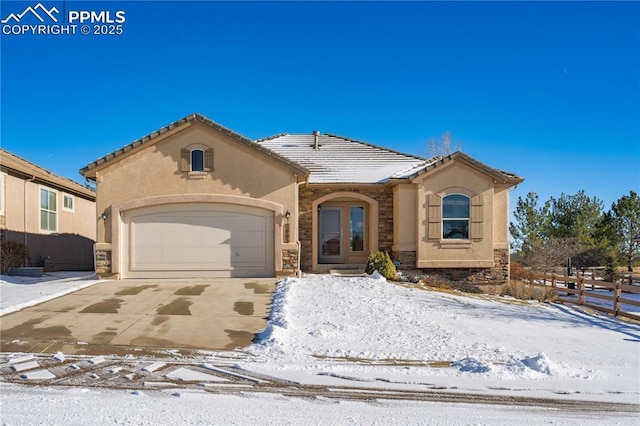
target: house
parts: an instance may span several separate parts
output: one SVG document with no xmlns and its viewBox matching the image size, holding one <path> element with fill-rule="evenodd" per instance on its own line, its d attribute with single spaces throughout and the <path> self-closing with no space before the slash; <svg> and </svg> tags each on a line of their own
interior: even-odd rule
<svg viewBox="0 0 640 426">
<path fill-rule="evenodd" d="M 30 254 L 25 266 L 42 266 L 46 263 L 47 269 L 66 270 L 94 270 L 94 260 L 93 249 L 96 235 L 95 192 L 73 181 L 55 174 L 3 149 L 0 149 L 0 239 L 17 241 L 25 244 L 29 249 Z"/>
<path fill-rule="evenodd" d="M 86 166 L 80 173 L 97 184 L 98 234 L 95 250 L 99 272 L 122 278 L 274 276 L 298 271 L 325 272 L 331 269 L 362 268 L 370 251 L 388 251 L 406 269 L 422 269 L 461 279 L 496 283 L 508 278 L 509 255 L 508 222 L 509 188 L 523 181 L 519 176 L 489 167 L 460 152 L 441 158 L 425 159 L 332 134 L 282 134 L 255 142 L 196 113 L 158 130 Z"/>
</svg>

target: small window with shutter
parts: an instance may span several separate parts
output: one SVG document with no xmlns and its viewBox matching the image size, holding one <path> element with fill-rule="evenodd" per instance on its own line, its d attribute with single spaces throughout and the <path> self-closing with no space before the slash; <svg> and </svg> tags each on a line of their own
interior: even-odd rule
<svg viewBox="0 0 640 426">
<path fill-rule="evenodd" d="M 213 152 L 213 148 L 207 147 L 203 145 L 195 144 L 182 149 L 181 151 L 180 168 L 181 172 L 189 173 L 190 176 L 204 176 L 208 172 L 213 171 L 213 163 L 214 159 Z"/>
</svg>

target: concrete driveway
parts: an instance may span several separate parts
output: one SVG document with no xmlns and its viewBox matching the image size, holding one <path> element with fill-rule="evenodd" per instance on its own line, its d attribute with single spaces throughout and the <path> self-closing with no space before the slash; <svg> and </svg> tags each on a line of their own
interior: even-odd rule
<svg viewBox="0 0 640 426">
<path fill-rule="evenodd" d="M 159 350 L 174 349 L 183 353 L 199 349 L 208 350 L 228 350 L 249 345 L 256 334 L 265 328 L 276 279 L 250 279 L 180 279 L 108 281 L 3 317 L 0 326 L 0 351 L 6 351 L 82 354 L 136 354 L 155 353 Z"/>
</svg>

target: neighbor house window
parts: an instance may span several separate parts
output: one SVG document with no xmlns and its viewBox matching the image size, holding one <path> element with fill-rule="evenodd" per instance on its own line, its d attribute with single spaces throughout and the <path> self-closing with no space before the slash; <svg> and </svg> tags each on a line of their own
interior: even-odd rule
<svg viewBox="0 0 640 426">
<path fill-rule="evenodd" d="M 358 206 L 351 206 L 350 209 L 350 243 L 351 251 L 358 252 L 364 251 L 364 207 Z"/>
<path fill-rule="evenodd" d="M 63 209 L 66 211 L 73 212 L 74 210 L 74 198 L 72 195 L 64 194 L 63 201 Z"/>
<path fill-rule="evenodd" d="M 443 198 L 442 205 L 442 223 L 443 239 L 469 239 L 470 207 L 470 198 L 461 194 L 452 194 Z"/>
<path fill-rule="evenodd" d="M 54 232 L 57 231 L 57 193 L 49 189 L 41 188 L 40 193 L 40 229 L 44 231 L 50 231 Z"/>
</svg>

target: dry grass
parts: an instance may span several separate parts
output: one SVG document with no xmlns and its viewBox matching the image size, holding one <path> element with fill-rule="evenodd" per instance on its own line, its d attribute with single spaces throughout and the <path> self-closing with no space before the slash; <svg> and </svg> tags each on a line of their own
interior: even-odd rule
<svg viewBox="0 0 640 426">
<path fill-rule="evenodd" d="M 513 280 L 502 286 L 500 290 L 500 296 L 510 296 L 522 300 L 536 300 L 540 302 L 555 302 L 558 298 L 557 293 L 551 288 L 529 286 L 531 285 L 518 281 Z"/>
<path fill-rule="evenodd" d="M 464 281 L 455 281 L 436 275 L 421 278 L 418 284 L 429 287 L 446 290 L 452 290 L 467 293 L 475 293 L 479 294 L 484 292 L 478 287 L 474 284 Z"/>
</svg>

